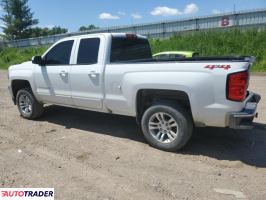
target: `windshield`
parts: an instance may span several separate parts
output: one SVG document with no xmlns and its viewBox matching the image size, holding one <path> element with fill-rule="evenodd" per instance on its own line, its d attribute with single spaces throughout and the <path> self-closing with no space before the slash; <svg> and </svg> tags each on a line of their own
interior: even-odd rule
<svg viewBox="0 0 266 200">
<path fill-rule="evenodd" d="M 151 49 L 149 43 L 147 39 L 133 38 L 126 38 L 114 37 L 112 40 L 110 62 L 117 62 L 130 61 L 137 60 L 150 59 L 152 58 L 152 54 Z"/>
</svg>

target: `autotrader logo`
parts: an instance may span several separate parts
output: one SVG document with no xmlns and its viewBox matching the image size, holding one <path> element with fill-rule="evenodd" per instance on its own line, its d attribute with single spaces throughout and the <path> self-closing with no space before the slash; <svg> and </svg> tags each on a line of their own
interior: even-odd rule
<svg viewBox="0 0 266 200">
<path fill-rule="evenodd" d="M 0 200 L 54 200 L 54 188 L 0 188 Z"/>
</svg>

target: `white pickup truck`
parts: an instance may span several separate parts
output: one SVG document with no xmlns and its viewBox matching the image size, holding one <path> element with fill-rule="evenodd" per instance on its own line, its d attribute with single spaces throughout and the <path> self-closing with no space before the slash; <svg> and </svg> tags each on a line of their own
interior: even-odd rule
<svg viewBox="0 0 266 200">
<path fill-rule="evenodd" d="M 175 151 L 181 149 L 189 140 L 195 127 L 202 127 L 207 126 L 237 128 L 251 128 L 253 119 L 256 115 L 257 104 L 260 100 L 260 96 L 247 90 L 249 82 L 249 72 L 252 62 L 251 57 L 201 57 L 166 60 L 153 59 L 151 49 L 147 38 L 139 35 L 113 33 L 99 33 L 101 34 L 76 36 L 63 39 L 51 46 L 43 56 L 34 56 L 32 61 L 9 67 L 9 88 L 13 101 L 17 106 L 21 116 L 27 119 L 35 119 L 43 115 L 43 104 L 52 104 L 109 113 L 136 117 L 137 121 L 141 126 L 144 134 L 149 144 L 157 148 L 168 151 Z"/>
</svg>

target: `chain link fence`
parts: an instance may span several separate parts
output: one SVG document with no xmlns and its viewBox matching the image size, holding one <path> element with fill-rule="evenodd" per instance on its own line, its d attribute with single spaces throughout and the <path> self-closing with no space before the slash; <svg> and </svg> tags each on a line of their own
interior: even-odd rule
<svg viewBox="0 0 266 200">
<path fill-rule="evenodd" d="M 102 28 L 88 31 L 68 33 L 64 34 L 42 37 L 25 39 L 10 41 L 4 41 L 0 42 L 0 47 L 23 47 L 36 46 L 47 45 L 52 44 L 61 39 L 66 37 L 87 34 L 99 33 L 108 32 L 118 32 L 139 34 L 144 35 L 151 38 L 167 38 L 175 34 L 180 33 L 184 33 L 202 30 L 219 29 L 226 29 L 234 27 L 241 29 L 255 28 L 260 29 L 266 27 L 266 9 L 258 9 L 256 10 L 246 11 L 227 13 L 214 15 L 195 18 L 190 18 L 179 20 L 175 20 L 159 22 L 155 23 L 137 24 L 128 26 L 112 27 Z"/>
</svg>

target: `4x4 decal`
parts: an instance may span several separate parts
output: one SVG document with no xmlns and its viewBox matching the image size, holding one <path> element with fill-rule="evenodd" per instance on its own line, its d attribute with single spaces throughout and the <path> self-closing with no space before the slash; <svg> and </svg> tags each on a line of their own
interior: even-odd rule
<svg viewBox="0 0 266 200">
<path fill-rule="evenodd" d="M 204 67 L 207 68 L 211 70 L 215 69 L 215 68 L 227 70 L 231 68 L 231 66 L 229 65 L 208 65 Z"/>
</svg>

